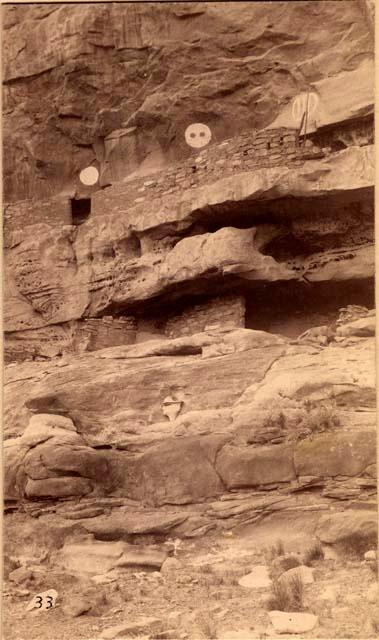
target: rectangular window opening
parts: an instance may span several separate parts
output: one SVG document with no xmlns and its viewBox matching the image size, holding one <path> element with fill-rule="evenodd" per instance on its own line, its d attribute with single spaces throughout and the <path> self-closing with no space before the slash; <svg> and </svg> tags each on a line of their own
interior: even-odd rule
<svg viewBox="0 0 379 640">
<path fill-rule="evenodd" d="M 78 225 L 83 224 L 88 218 L 91 212 L 91 198 L 87 198 L 75 199 L 71 199 L 71 203 L 72 225 Z"/>
</svg>

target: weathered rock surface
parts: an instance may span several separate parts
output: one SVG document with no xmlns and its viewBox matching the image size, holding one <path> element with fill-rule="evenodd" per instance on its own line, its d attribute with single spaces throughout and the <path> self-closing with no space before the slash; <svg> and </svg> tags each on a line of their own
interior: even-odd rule
<svg viewBox="0 0 379 640">
<path fill-rule="evenodd" d="M 272 582 L 269 576 L 268 568 L 263 565 L 254 567 L 252 571 L 248 574 L 242 577 L 238 582 L 240 586 L 251 589 L 269 588 L 271 586 Z"/>
<path fill-rule="evenodd" d="M 79 543 L 65 544 L 61 550 L 56 554 L 55 561 L 70 571 L 74 573 L 94 575 L 106 572 L 116 567 L 129 566 L 151 567 L 160 569 L 167 556 L 167 552 L 156 549 L 138 545 L 130 545 L 125 542 L 110 542 L 92 541 L 90 540 L 83 543 Z"/>
<path fill-rule="evenodd" d="M 200 355 L 174 355 L 179 339 L 126 347 L 117 351 L 113 348 L 72 359 L 71 364 L 26 363 L 15 369 L 9 367 L 5 398 L 9 435 L 20 435 L 5 441 L 6 466 L 5 489 L 7 498 L 44 497 L 115 493 L 153 506 L 196 502 L 222 494 L 227 488 L 289 486 L 295 493 L 317 484 L 325 497 L 340 500 L 368 498 L 374 487 L 370 479 L 375 463 L 373 338 L 359 338 L 353 344 L 333 343 L 315 354 L 311 347 L 295 346 L 277 336 L 241 329 L 228 333 L 200 334 L 179 340 L 180 349 L 185 345 L 231 345 L 234 352 L 211 358 Z M 133 522 L 96 515 L 87 519 L 87 529 L 107 538 L 135 532 Z M 309 412 L 305 401 L 318 405 L 329 400 L 333 393 L 332 417 L 322 433 L 316 433 L 325 414 Z M 176 394 L 179 413 L 173 421 L 165 416 L 165 400 Z M 272 436 L 272 424 L 276 425 L 273 445 L 252 437 L 255 432 Z M 316 432 L 304 430 L 304 420 L 311 420 Z M 209 526 L 209 520 L 192 527 L 193 531 Z M 85 516 L 78 513 L 75 518 L 82 520 Z M 180 386 L 176 382 L 180 369 Z"/>
<path fill-rule="evenodd" d="M 228 489 L 242 487 L 263 485 L 278 482 L 285 482 L 295 479 L 295 471 L 293 463 L 293 447 L 286 445 L 279 445 L 277 446 L 264 446 L 257 448 L 250 448 L 224 447 L 217 459 L 216 467 L 220 475 L 224 481 Z"/>
<path fill-rule="evenodd" d="M 302 613 L 293 612 L 289 613 L 280 611 L 270 611 L 268 614 L 272 624 L 276 632 L 280 633 L 296 634 L 309 632 L 315 627 L 318 622 L 318 617 L 309 613 Z"/>
<path fill-rule="evenodd" d="M 187 125 L 197 120 L 197 113 L 211 127 L 214 140 L 219 141 L 240 131 L 270 124 L 294 95 L 313 84 L 321 97 L 320 116 L 322 122 L 341 120 L 360 114 L 372 102 L 369 63 L 372 57 L 373 37 L 368 27 L 366 11 L 360 3 L 282 4 L 271 6 L 243 3 L 234 8 L 223 5 L 154 6 L 136 5 L 108 5 L 92 7 L 60 6 L 7 7 L 4 16 L 4 110 L 4 132 L 8 159 L 5 176 L 6 199 L 13 200 L 74 191 L 78 187 L 77 175 L 83 167 L 94 162 L 101 166 L 103 181 L 118 180 L 137 171 L 143 174 L 167 163 L 191 155 L 182 135 Z M 328 24 L 328 31 L 306 28 L 311 24 Z M 46 99 L 42 113 L 39 97 L 43 91 Z M 346 83 L 354 89 L 346 98 Z M 292 68 L 296 51 L 296 73 Z M 33 125 L 33 137 L 30 136 L 30 121 Z"/>
<path fill-rule="evenodd" d="M 125 634 L 134 637 L 138 634 L 141 638 L 142 633 L 147 634 L 145 633 L 151 634 L 160 630 L 162 626 L 162 621 L 158 618 L 148 617 L 144 617 L 132 622 L 130 621 L 114 626 L 102 631 L 101 636 L 101 640 L 109 640 L 114 638 L 129 637 Z"/>
<path fill-rule="evenodd" d="M 344 432 L 315 435 L 312 439 L 302 441 L 296 445 L 294 456 L 294 462 L 297 475 L 312 475 L 321 477 L 350 476 L 356 476 L 364 472 L 369 465 L 374 464 L 376 456 L 376 431 L 360 431 L 356 433 L 352 432 Z"/>
<path fill-rule="evenodd" d="M 321 541 L 328 544 L 335 544 L 351 536 L 355 536 L 374 540 L 377 534 L 377 513 L 370 511 L 359 511 L 347 510 L 347 511 L 330 515 L 326 515 L 322 517 L 316 530 L 316 534 Z"/>
<path fill-rule="evenodd" d="M 12 276 L 12 291 L 6 291 L 6 298 L 11 303 L 5 313 L 5 329 L 10 332 L 44 327 L 104 313 L 110 308 L 130 307 L 158 295 L 168 295 L 172 289 L 180 286 L 183 293 L 193 290 L 199 280 L 208 292 L 212 290 L 212 281 L 238 277 L 241 282 L 301 280 L 304 276 L 310 281 L 346 280 L 371 277 L 374 273 L 374 257 L 372 240 L 361 246 L 345 246 L 304 258 L 279 262 L 270 255 L 262 253 L 265 247 L 280 231 L 280 226 L 268 227 L 269 232 L 260 236 L 257 227 L 240 229 L 229 226 L 210 233 L 181 238 L 171 250 L 161 255 L 149 252 L 137 257 L 125 249 L 132 230 L 140 234 L 163 225 L 190 226 L 196 213 L 201 223 L 203 209 L 216 211 L 234 203 L 253 203 L 287 197 L 310 198 L 327 194 L 360 191 L 374 184 L 372 147 L 352 147 L 324 161 L 308 161 L 300 168 L 280 167 L 239 174 L 183 194 L 179 203 L 178 198 L 153 201 L 151 206 L 156 208 L 146 214 L 146 207 L 138 204 L 125 209 L 125 217 L 120 219 L 120 214 L 108 216 L 100 228 L 95 207 L 115 207 L 109 194 L 107 203 L 94 201 L 94 218 L 80 227 L 42 228 L 37 236 L 28 234 L 10 250 L 7 258 Z M 59 266 L 54 258 L 58 253 L 60 257 Z M 116 200 L 123 196 L 116 191 Z"/>
</svg>

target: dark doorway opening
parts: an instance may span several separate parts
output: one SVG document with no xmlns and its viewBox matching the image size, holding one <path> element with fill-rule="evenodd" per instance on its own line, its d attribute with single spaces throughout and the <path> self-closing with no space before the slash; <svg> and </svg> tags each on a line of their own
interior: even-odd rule
<svg viewBox="0 0 379 640">
<path fill-rule="evenodd" d="M 72 223 L 74 225 L 79 225 L 85 222 L 88 218 L 91 212 L 91 198 L 82 198 L 80 199 L 71 199 L 71 203 Z"/>
</svg>

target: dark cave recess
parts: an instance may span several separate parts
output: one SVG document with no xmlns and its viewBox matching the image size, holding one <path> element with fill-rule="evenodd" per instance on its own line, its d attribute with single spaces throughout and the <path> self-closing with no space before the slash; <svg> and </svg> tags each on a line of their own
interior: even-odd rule
<svg viewBox="0 0 379 640">
<path fill-rule="evenodd" d="M 158 335 L 163 335 L 165 325 L 169 319 L 179 315 L 196 305 L 211 304 L 214 297 L 233 294 L 243 296 L 245 303 L 245 327 L 282 335 L 293 339 L 309 328 L 322 325 L 332 325 L 336 322 L 340 309 L 349 305 L 360 305 L 371 309 L 375 307 L 375 283 L 373 278 L 330 282 L 303 282 L 293 281 L 270 283 L 247 283 L 235 278 L 232 284 L 221 280 L 215 288 L 212 296 L 189 293 L 179 299 L 156 298 L 143 307 L 123 312 L 135 315 L 139 325 L 148 325 Z M 118 316 L 116 309 L 112 315 Z"/>
</svg>

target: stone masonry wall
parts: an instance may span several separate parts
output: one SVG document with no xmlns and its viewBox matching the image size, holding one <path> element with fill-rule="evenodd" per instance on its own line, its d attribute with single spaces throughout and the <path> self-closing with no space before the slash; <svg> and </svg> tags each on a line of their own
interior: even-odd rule
<svg viewBox="0 0 379 640">
<path fill-rule="evenodd" d="M 8 204 L 4 204 L 3 211 L 4 238 L 6 246 L 12 243 L 12 231 L 19 229 L 23 229 L 31 225 L 40 224 L 47 224 L 52 227 L 56 226 L 71 225 L 72 223 L 71 206 L 70 199 L 66 197 L 56 197 L 42 201 L 26 200 Z"/>
<path fill-rule="evenodd" d="M 136 320 L 132 317 L 122 317 L 114 318 L 111 316 L 105 316 L 100 318 L 87 319 L 81 323 L 79 331 L 79 341 L 85 343 L 86 351 L 94 351 L 105 348 L 115 346 L 135 343 L 136 335 Z"/>
<path fill-rule="evenodd" d="M 174 338 L 204 331 L 205 329 L 218 328 L 229 329 L 245 327 L 245 300 L 243 296 L 234 295 L 236 296 L 227 296 L 217 297 L 202 304 L 198 304 L 187 308 L 180 314 L 172 317 L 167 320 L 165 333 L 170 338 Z"/>
<path fill-rule="evenodd" d="M 113 213 L 126 214 L 130 207 L 164 197 L 171 194 L 179 193 L 215 180 L 253 169 L 280 166 L 301 166 L 306 160 L 323 157 L 334 151 L 332 142 L 339 140 L 343 137 L 352 144 L 364 145 L 372 143 L 373 133 L 373 124 L 371 119 L 367 118 L 361 121 L 341 124 L 323 133 L 321 129 L 304 140 L 299 141 L 297 131 L 293 129 L 281 128 L 249 132 L 215 145 L 210 145 L 199 152 L 194 150 L 194 156 L 179 164 L 173 165 L 160 172 L 153 173 L 147 178 L 143 177 L 115 184 L 108 188 L 96 192 L 93 196 L 92 215 L 103 215 L 108 211 Z"/>
<path fill-rule="evenodd" d="M 363 145 L 373 143 L 373 128 L 371 119 L 367 118 L 362 120 L 340 125 L 326 131 L 318 130 L 305 141 L 298 141 L 297 130 L 282 128 L 247 132 L 218 144 L 212 144 L 200 151 L 194 150 L 192 157 L 179 164 L 174 165 L 146 176 L 116 183 L 109 187 L 95 191 L 92 195 L 91 217 L 111 213 L 127 214 L 130 208 L 143 203 L 150 204 L 152 200 L 163 198 L 168 195 L 182 192 L 215 180 L 253 169 L 278 166 L 299 166 L 307 160 L 322 157 L 333 151 L 333 142 L 344 140 L 345 145 L 354 144 Z M 45 223 L 54 226 L 72 224 L 71 205 L 70 199 L 66 197 L 57 197 L 41 201 L 30 200 L 5 205 L 4 218 L 5 247 L 12 243 L 12 232 L 32 224 Z"/>
<path fill-rule="evenodd" d="M 128 344 L 134 344 L 136 340 L 136 321 L 134 317 L 117 317 L 105 316 L 101 318 L 91 318 L 49 326 L 38 329 L 4 333 L 4 358 L 6 363 L 37 359 L 53 358 L 68 353 L 77 353 L 97 350 L 109 347 Z"/>
</svg>

